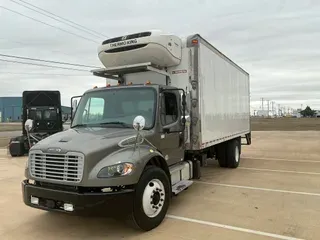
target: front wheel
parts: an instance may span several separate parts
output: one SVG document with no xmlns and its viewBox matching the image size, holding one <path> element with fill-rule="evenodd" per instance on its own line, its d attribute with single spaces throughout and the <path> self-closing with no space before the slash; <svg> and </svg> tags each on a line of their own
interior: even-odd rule
<svg viewBox="0 0 320 240">
<path fill-rule="evenodd" d="M 142 230 L 147 231 L 151 230 L 155 228 L 161 224 L 167 212 L 170 202 L 171 196 L 170 191 L 170 183 L 169 179 L 167 175 L 161 168 L 154 166 L 148 166 L 143 173 L 137 185 L 134 200 L 133 210 L 131 216 L 131 220 L 135 226 Z"/>
</svg>

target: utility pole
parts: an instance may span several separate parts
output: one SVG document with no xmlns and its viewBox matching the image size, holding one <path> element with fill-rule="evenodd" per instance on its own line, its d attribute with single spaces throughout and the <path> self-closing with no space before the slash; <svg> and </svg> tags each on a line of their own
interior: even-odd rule
<svg viewBox="0 0 320 240">
<path fill-rule="evenodd" d="M 270 103 L 269 105 L 270 100 L 267 100 L 267 109 L 268 113 L 267 115 L 269 118 L 269 111 Z"/>
<path fill-rule="evenodd" d="M 262 110 L 264 110 L 264 98 L 261 98 L 262 102 Z"/>
<path fill-rule="evenodd" d="M 272 103 L 272 115 L 276 115 L 274 113 L 274 106 L 275 102 L 273 100 Z"/>
</svg>

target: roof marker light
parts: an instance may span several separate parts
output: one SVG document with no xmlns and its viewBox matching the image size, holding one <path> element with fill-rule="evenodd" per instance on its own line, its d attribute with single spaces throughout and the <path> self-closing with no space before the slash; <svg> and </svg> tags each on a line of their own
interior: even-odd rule
<svg viewBox="0 0 320 240">
<path fill-rule="evenodd" d="M 151 81 L 146 81 L 145 85 L 146 84 L 147 85 L 151 84 Z"/>
<path fill-rule="evenodd" d="M 197 45 L 198 43 L 198 39 L 193 39 L 192 42 L 192 44 Z"/>
</svg>

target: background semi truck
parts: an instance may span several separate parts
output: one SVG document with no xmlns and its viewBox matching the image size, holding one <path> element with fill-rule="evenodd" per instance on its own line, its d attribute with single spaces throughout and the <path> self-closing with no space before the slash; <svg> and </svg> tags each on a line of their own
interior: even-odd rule
<svg viewBox="0 0 320 240">
<path fill-rule="evenodd" d="M 9 143 L 8 149 L 11 156 L 22 156 L 28 153 L 31 146 L 48 136 L 63 130 L 63 122 L 61 108 L 61 96 L 59 91 L 39 90 L 32 91 L 24 91 L 22 95 L 22 135 L 12 138 Z M 30 133 L 28 133 L 24 126 L 25 122 L 29 119 L 32 119 L 34 123 Z"/>
<path fill-rule="evenodd" d="M 205 165 L 207 158 L 216 158 L 222 168 L 237 168 L 240 162 L 241 144 L 251 144 L 249 74 L 219 51 L 199 35 L 191 35 L 183 39 L 176 36 L 155 31 L 148 31 L 105 40 L 98 49 L 98 55 L 105 68 L 92 70 L 94 75 L 117 81 L 117 84 L 108 84 L 104 87 L 90 89 L 83 94 L 77 106 L 73 104 L 71 129 L 53 135 L 39 142 L 30 150 L 25 172 L 26 179 L 22 183 L 24 201 L 26 205 L 45 210 L 78 214 L 85 213 L 101 213 L 104 206 L 107 213 L 128 216 L 133 224 L 143 230 L 150 230 L 158 226 L 166 215 L 172 196 L 186 189 L 197 179 L 201 178 L 201 166 Z"/>
</svg>

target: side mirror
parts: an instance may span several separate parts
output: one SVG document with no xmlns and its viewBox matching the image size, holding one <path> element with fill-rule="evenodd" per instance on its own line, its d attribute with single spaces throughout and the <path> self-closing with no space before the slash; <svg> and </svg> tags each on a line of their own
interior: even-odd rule
<svg viewBox="0 0 320 240">
<path fill-rule="evenodd" d="M 142 116 L 136 116 L 134 120 L 133 121 L 133 128 L 138 131 L 143 130 L 145 126 L 145 118 Z"/>
<path fill-rule="evenodd" d="M 72 107 L 75 108 L 77 107 L 77 100 L 73 100 L 72 103 Z"/>
<path fill-rule="evenodd" d="M 77 106 L 77 100 L 73 100 L 72 103 L 72 107 L 71 105 L 72 109 L 72 116 L 73 116 L 76 110 Z"/>
<path fill-rule="evenodd" d="M 33 126 L 33 120 L 31 119 L 27 119 L 24 125 L 26 131 L 29 132 L 32 130 Z"/>
<path fill-rule="evenodd" d="M 70 118 L 71 122 L 74 116 L 74 114 L 78 106 L 78 101 L 77 99 L 81 100 L 82 96 L 75 96 L 71 98 L 71 107 Z"/>
</svg>

